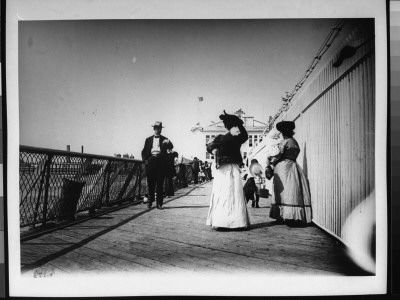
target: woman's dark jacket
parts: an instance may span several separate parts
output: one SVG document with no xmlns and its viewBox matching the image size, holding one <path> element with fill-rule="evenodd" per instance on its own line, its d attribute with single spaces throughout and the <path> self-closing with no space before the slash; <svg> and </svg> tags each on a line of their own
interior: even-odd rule
<svg viewBox="0 0 400 300">
<path fill-rule="evenodd" d="M 218 135 L 212 142 L 207 145 L 207 151 L 212 154 L 213 149 L 217 149 L 216 160 L 216 168 L 217 168 L 225 164 L 236 164 L 240 166 L 244 165 L 240 150 L 242 144 L 246 142 L 248 138 L 248 134 L 244 127 L 241 124 L 237 126 L 240 130 L 240 134 L 236 136 L 233 135 L 229 132 L 224 135 Z"/>
</svg>

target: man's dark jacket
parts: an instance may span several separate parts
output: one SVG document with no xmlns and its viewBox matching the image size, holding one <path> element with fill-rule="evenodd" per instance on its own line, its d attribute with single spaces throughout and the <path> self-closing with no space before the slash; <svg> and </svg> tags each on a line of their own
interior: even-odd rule
<svg viewBox="0 0 400 300">
<path fill-rule="evenodd" d="M 163 166 L 166 170 L 167 166 L 167 162 L 168 158 L 167 150 L 173 148 L 173 145 L 170 140 L 169 143 L 163 143 L 163 141 L 167 139 L 165 136 L 160 135 L 159 140 L 160 138 L 160 158 L 161 158 L 163 162 Z M 148 160 L 152 157 L 151 151 L 153 143 L 154 135 L 149 137 L 145 140 L 145 144 L 143 149 L 141 153 L 142 159 L 146 166 L 148 164 Z"/>
</svg>

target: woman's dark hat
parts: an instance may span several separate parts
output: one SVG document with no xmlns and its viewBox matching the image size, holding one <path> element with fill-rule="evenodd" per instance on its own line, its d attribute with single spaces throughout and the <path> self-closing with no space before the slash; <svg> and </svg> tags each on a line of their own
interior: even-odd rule
<svg viewBox="0 0 400 300">
<path fill-rule="evenodd" d="M 295 123 L 292 121 L 282 121 L 276 124 L 276 129 L 281 132 L 293 132 L 293 131 L 295 128 Z"/>
<path fill-rule="evenodd" d="M 229 129 L 233 127 L 238 125 L 239 124 L 241 120 L 235 115 L 227 114 L 225 110 L 224 109 L 224 114 L 221 114 L 219 117 L 223 122 L 225 126 Z"/>
<path fill-rule="evenodd" d="M 229 115 L 227 114 L 225 110 L 224 111 L 223 110 L 224 114 L 221 114 L 219 117 L 220 119 L 224 121 L 225 120 L 226 120 Z"/>
</svg>

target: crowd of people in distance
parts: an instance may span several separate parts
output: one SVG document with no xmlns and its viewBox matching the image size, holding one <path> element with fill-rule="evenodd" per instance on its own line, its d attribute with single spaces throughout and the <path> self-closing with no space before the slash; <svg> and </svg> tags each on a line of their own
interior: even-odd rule
<svg viewBox="0 0 400 300">
<path fill-rule="evenodd" d="M 193 183 L 196 184 L 206 182 L 212 180 L 212 175 L 211 166 L 212 164 L 207 162 L 207 161 L 204 162 L 200 160 L 196 157 L 195 156 L 191 165 L 193 177 Z"/>
</svg>

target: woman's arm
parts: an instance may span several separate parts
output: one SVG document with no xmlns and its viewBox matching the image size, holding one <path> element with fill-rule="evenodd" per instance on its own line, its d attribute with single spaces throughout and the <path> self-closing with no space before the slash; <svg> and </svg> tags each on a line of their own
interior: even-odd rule
<svg viewBox="0 0 400 300">
<path fill-rule="evenodd" d="M 239 123 L 238 126 L 237 126 L 240 132 L 240 135 L 239 133 L 238 137 L 240 140 L 242 144 L 246 142 L 248 138 L 248 134 L 246 130 L 243 125 L 243 123 Z"/>
<path fill-rule="evenodd" d="M 275 165 L 284 155 L 285 151 L 287 147 L 287 142 L 286 140 L 282 140 L 279 144 L 278 146 L 279 150 L 279 153 L 271 158 L 271 164 Z"/>
<path fill-rule="evenodd" d="M 285 140 L 281 140 L 278 145 L 279 151 L 280 151 L 279 155 L 285 154 L 284 153 L 286 150 L 288 146 L 287 147 L 288 141 L 287 139 L 283 139 Z"/>
<path fill-rule="evenodd" d="M 221 141 L 222 135 L 218 135 L 215 139 L 207 144 L 206 147 L 207 152 L 208 152 L 214 155 L 213 150 L 215 150 L 221 145 Z"/>
</svg>

